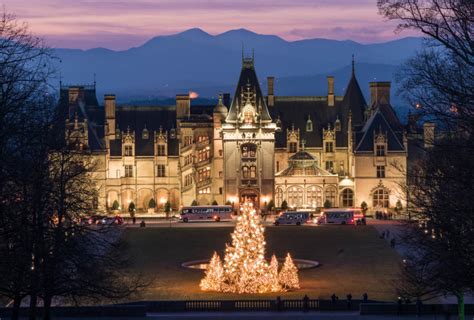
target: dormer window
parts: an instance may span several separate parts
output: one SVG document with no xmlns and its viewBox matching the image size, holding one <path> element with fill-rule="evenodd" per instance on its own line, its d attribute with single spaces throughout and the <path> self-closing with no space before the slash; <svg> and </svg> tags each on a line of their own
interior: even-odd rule
<svg viewBox="0 0 474 320">
<path fill-rule="evenodd" d="M 121 137 L 121 132 L 119 128 L 118 127 L 115 131 L 115 137 L 116 139 L 120 139 Z"/>
<path fill-rule="evenodd" d="M 176 137 L 176 130 L 175 128 L 171 128 L 170 133 L 170 138 L 175 139 Z"/>
<path fill-rule="evenodd" d="M 336 119 L 335 124 L 335 131 L 341 131 L 341 121 L 338 119 L 340 118 Z"/>
<path fill-rule="evenodd" d="M 146 127 L 145 127 L 142 132 L 142 139 L 144 140 L 149 139 L 149 133 Z"/>
<path fill-rule="evenodd" d="M 380 157 L 384 157 L 386 154 L 386 149 L 384 144 L 377 144 L 376 147 L 376 156 Z"/>
<path fill-rule="evenodd" d="M 124 155 L 127 156 L 133 156 L 133 146 L 131 145 L 125 145 L 124 148 Z"/>
<path fill-rule="evenodd" d="M 308 117 L 308 119 L 306 125 L 306 132 L 312 132 L 313 130 L 313 124 L 312 120 Z"/>
<path fill-rule="evenodd" d="M 157 155 L 160 156 L 166 156 L 166 145 L 164 144 L 158 144 L 157 147 Z"/>
</svg>

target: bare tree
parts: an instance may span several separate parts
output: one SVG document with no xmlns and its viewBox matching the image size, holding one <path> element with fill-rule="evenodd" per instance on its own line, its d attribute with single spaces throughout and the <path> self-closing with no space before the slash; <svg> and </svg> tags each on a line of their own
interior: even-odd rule
<svg viewBox="0 0 474 320">
<path fill-rule="evenodd" d="M 420 222 L 419 226 L 408 226 L 404 241 L 408 248 L 409 255 L 402 272 L 402 281 L 399 286 L 400 294 L 429 297 L 448 294 L 458 297 L 459 318 L 464 320 L 464 294 L 474 289 L 474 220 L 472 190 L 474 183 L 473 169 L 474 131 L 474 2 L 467 0 L 377 0 L 380 13 L 389 19 L 399 21 L 398 31 L 409 29 L 421 32 L 425 37 L 424 48 L 403 66 L 398 76 L 401 86 L 401 92 L 410 103 L 420 119 L 435 123 L 440 133 L 425 145 L 419 145 L 422 155 L 408 172 L 406 191 L 410 195 L 409 204 L 413 216 Z"/>
</svg>

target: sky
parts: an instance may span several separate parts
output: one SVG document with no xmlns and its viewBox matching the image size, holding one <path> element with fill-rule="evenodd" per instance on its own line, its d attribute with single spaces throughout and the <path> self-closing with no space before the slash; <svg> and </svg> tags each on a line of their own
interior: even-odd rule
<svg viewBox="0 0 474 320">
<path fill-rule="evenodd" d="M 48 45 L 55 47 L 87 49 L 97 47 L 121 50 L 140 45 L 155 36 L 173 34 L 196 27 L 215 35 L 229 30 L 244 28 L 262 34 L 274 34 L 290 41 L 313 38 L 324 38 L 342 40 L 352 40 L 363 43 L 381 42 L 411 35 L 406 33 L 398 34 L 394 32 L 395 24 L 378 15 L 376 0 L 101 0 L 2 0 L 6 11 L 15 14 L 19 20 L 26 21 L 33 32 L 45 39 Z"/>
</svg>

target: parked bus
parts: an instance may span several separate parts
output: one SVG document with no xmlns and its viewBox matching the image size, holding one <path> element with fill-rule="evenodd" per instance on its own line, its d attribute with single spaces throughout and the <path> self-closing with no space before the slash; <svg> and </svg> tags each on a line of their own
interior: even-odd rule
<svg viewBox="0 0 474 320">
<path fill-rule="evenodd" d="M 311 222 L 311 212 L 307 211 L 288 211 L 283 213 L 275 219 L 274 225 L 278 226 L 279 225 L 297 225 L 297 226 Z"/>
<path fill-rule="evenodd" d="M 345 209 L 324 209 L 320 216 L 316 222 L 319 224 L 336 224 L 347 225 L 345 224 L 352 225 L 361 225 L 366 223 L 365 217 L 361 209 L 357 208 L 349 208 Z"/>
<path fill-rule="evenodd" d="M 182 222 L 199 221 L 215 221 L 217 222 L 232 219 L 233 210 L 232 206 L 225 205 L 223 206 L 215 206 L 211 205 L 209 206 L 200 206 L 182 207 L 180 215 L 180 219 Z"/>
</svg>

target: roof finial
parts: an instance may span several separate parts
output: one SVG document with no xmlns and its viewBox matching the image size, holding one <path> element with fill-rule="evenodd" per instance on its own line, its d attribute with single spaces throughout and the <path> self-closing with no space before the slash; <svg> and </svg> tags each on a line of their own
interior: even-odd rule
<svg viewBox="0 0 474 320">
<path fill-rule="evenodd" d="M 302 151 L 305 151 L 305 147 L 306 141 L 305 139 L 302 139 L 301 143 Z"/>
<path fill-rule="evenodd" d="M 355 63 L 354 54 L 352 54 L 352 74 L 354 77 L 355 73 Z"/>
</svg>

